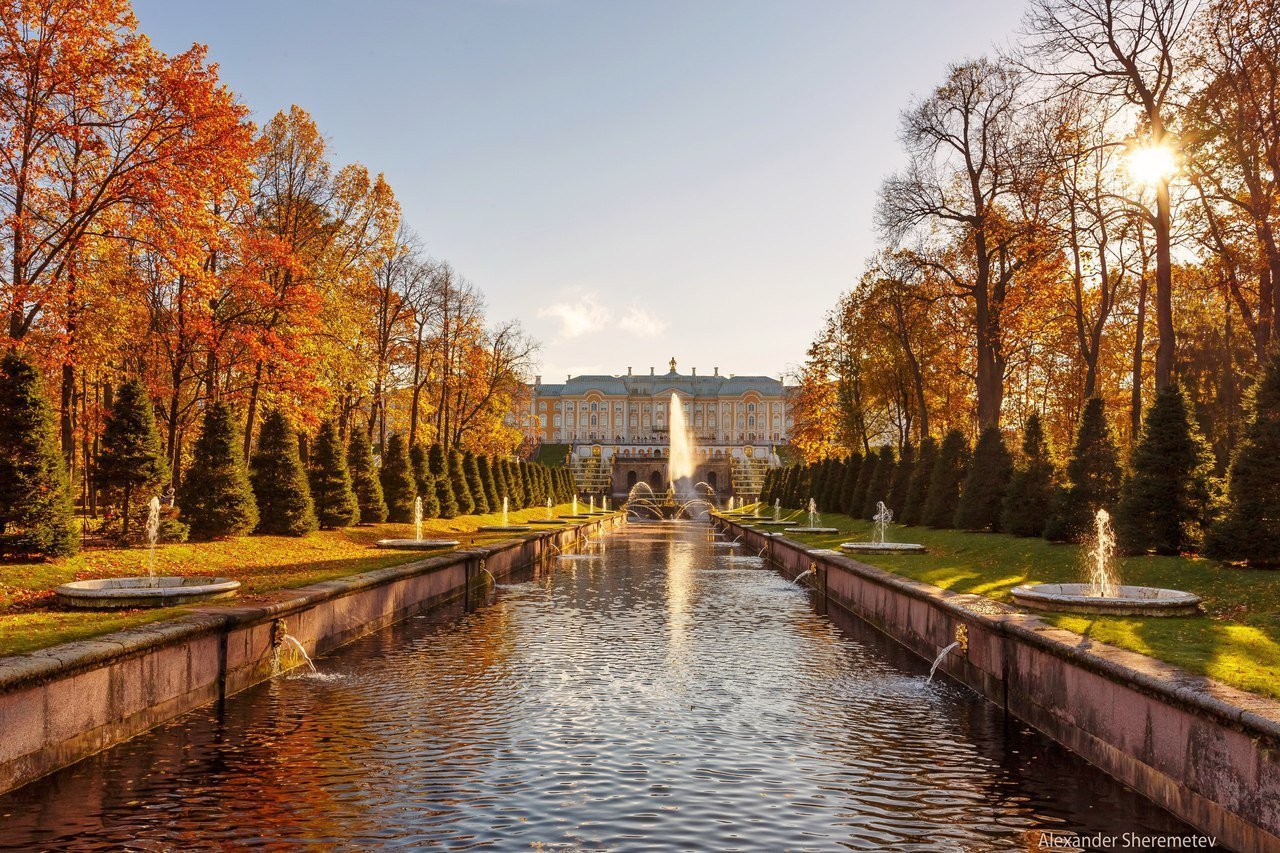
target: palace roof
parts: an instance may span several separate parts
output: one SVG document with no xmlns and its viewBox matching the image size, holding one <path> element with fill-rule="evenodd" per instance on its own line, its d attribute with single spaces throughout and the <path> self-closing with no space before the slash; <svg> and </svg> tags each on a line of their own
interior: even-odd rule
<svg viewBox="0 0 1280 853">
<path fill-rule="evenodd" d="M 706 376 L 680 374 L 674 370 L 662 375 L 582 375 L 570 377 L 563 383 L 538 383 L 533 386 L 538 397 L 579 396 L 594 391 L 604 395 L 645 397 L 665 395 L 674 391 L 684 396 L 707 399 L 737 396 L 753 391 L 768 397 L 782 397 L 787 391 L 781 381 L 772 377 L 747 375 L 729 376 L 714 375 Z"/>
</svg>

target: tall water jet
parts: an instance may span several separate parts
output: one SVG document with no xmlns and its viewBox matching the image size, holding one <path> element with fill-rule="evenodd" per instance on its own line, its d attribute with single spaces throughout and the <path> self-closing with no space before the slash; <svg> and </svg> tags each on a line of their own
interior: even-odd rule
<svg viewBox="0 0 1280 853">
<path fill-rule="evenodd" d="M 502 513 L 501 511 L 502 526 L 504 527 L 508 526 L 509 517 L 509 502 L 508 497 L 504 496 L 502 500 Z"/>
<path fill-rule="evenodd" d="M 1091 548 L 1088 553 L 1091 595 L 1104 598 L 1115 598 L 1120 583 L 1115 573 L 1113 561 L 1116 545 L 1116 540 L 1109 513 L 1100 507 L 1095 514 L 1095 530 Z"/>
<path fill-rule="evenodd" d="M 893 518 L 893 514 L 883 501 L 877 501 L 876 512 L 873 517 L 874 525 L 875 525 L 873 534 L 872 543 L 878 545 L 884 545 L 887 540 L 887 529 Z"/>
<path fill-rule="evenodd" d="M 545 518 L 548 520 L 552 520 L 553 516 L 553 512 L 552 508 L 553 506 L 551 498 L 547 498 L 545 505 Z"/>
<path fill-rule="evenodd" d="M 670 398 L 668 423 L 669 427 L 669 448 L 668 479 L 673 490 L 680 492 L 677 487 L 680 482 L 690 480 L 695 473 L 694 440 L 689 431 L 681 402 L 677 394 L 673 391 Z"/>
<path fill-rule="evenodd" d="M 773 510 L 773 522 L 781 522 L 781 503 L 780 498 L 775 500 Z"/>
<path fill-rule="evenodd" d="M 579 514 L 579 506 L 578 499 L 575 494 L 572 501 L 572 514 L 575 516 Z"/>
<path fill-rule="evenodd" d="M 887 539 L 888 526 L 893 522 L 893 513 L 882 500 L 876 502 L 876 512 L 873 517 L 874 527 L 871 540 L 847 542 L 840 546 L 844 551 L 867 553 L 922 553 L 926 550 L 922 544 L 891 542 Z"/>
<path fill-rule="evenodd" d="M 412 539 L 383 539 L 376 542 L 376 547 L 392 549 L 427 550 L 455 547 L 459 544 L 459 540 L 423 540 L 423 521 L 424 513 L 422 496 L 415 497 L 413 509 L 413 522 L 414 534 Z"/>
<path fill-rule="evenodd" d="M 422 540 L 423 503 L 421 496 L 415 498 L 413 519 L 414 527 L 414 538 L 417 542 Z"/>
</svg>

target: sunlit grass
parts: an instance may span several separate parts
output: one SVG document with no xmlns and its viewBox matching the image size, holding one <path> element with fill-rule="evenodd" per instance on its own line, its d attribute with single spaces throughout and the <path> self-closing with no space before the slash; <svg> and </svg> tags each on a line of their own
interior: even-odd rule
<svg viewBox="0 0 1280 853">
<path fill-rule="evenodd" d="M 1143 556 L 1118 560 L 1119 571 L 1125 583 L 1181 589 L 1196 593 L 1204 599 L 1205 614 L 1191 617 L 1099 617 L 1063 614 L 1042 614 L 1043 621 L 1093 639 L 1154 657 L 1245 690 L 1280 698 L 1280 573 L 1229 567 L 1198 557 Z M 893 526 L 891 540 L 921 543 L 929 549 L 929 554 L 850 554 L 862 562 L 956 592 L 977 594 L 1008 602 L 1012 588 L 1023 584 L 1077 582 L 1086 577 L 1082 547 L 1007 535 Z M 836 535 L 783 534 L 816 547 L 838 549 L 842 541 L 870 539 L 873 524 L 836 514 L 822 514 L 822 525 L 840 529 Z M 783 519 L 802 520 L 804 512 L 783 512 Z"/>
<path fill-rule="evenodd" d="M 420 551 L 373 549 L 373 543 L 382 538 L 412 538 L 412 525 L 386 524 L 318 532 L 304 537 L 252 536 L 205 543 L 162 544 L 156 547 L 155 564 L 157 575 L 224 576 L 242 581 L 239 602 L 250 601 L 269 593 L 423 559 L 427 554 Z M 148 553 L 146 547 L 90 549 L 70 558 L 34 563 L 0 563 L 0 655 L 20 653 L 184 614 L 183 608 L 105 612 L 64 610 L 56 605 L 52 592 L 55 586 L 73 580 L 144 575 L 148 572 Z M 511 538 L 512 534 L 478 533 L 478 527 L 501 523 L 501 513 L 424 521 L 423 537 L 458 539 L 463 547 Z M 512 523 L 545 517 L 545 506 L 509 513 Z M 557 511 L 566 513 L 570 507 L 560 506 Z"/>
</svg>

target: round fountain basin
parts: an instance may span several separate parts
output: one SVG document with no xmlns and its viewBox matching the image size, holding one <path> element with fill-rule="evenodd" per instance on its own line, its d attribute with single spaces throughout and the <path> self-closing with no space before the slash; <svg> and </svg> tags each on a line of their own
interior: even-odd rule
<svg viewBox="0 0 1280 853">
<path fill-rule="evenodd" d="M 1164 616 L 1191 615 L 1199 612 L 1200 596 L 1184 591 L 1150 587 L 1124 585 L 1117 587 L 1117 596 L 1104 598 L 1091 594 L 1094 586 L 1084 583 L 1044 584 L 1016 587 L 1011 592 L 1014 601 L 1029 608 L 1052 611 L 1099 614 Z"/>
<path fill-rule="evenodd" d="M 834 534 L 839 532 L 838 528 L 822 527 L 793 527 L 788 530 L 788 533 L 815 534 Z"/>
<path fill-rule="evenodd" d="M 435 550 L 456 547 L 461 543 L 457 540 L 433 539 L 429 540 L 413 539 L 384 539 L 377 541 L 376 546 L 382 548 L 405 550 Z"/>
<path fill-rule="evenodd" d="M 563 518 L 557 518 L 555 519 L 534 519 L 529 521 L 529 525 L 562 525 L 566 523 Z"/>
<path fill-rule="evenodd" d="M 530 525 L 524 524 L 516 525 L 490 525 L 480 526 L 478 530 L 484 532 L 519 532 L 528 531 L 532 529 Z"/>
<path fill-rule="evenodd" d="M 97 579 L 71 582 L 57 587 L 54 592 L 61 603 L 78 608 L 95 609 L 163 607 L 225 599 L 235 596 L 242 583 L 228 578 L 188 577 L 172 576 L 168 577 L 132 577 Z"/>
<path fill-rule="evenodd" d="M 760 526 L 779 527 L 793 527 L 798 526 L 798 522 L 792 521 L 781 521 L 768 520 L 759 522 Z"/>
<path fill-rule="evenodd" d="M 841 544 L 840 548 L 845 551 L 859 553 L 924 553 L 926 549 L 922 544 L 889 542 L 883 543 L 861 542 L 847 542 Z"/>
<path fill-rule="evenodd" d="M 582 520 L 590 518 L 592 516 L 585 514 L 580 513 L 578 514 L 571 514 L 560 517 L 567 520 Z"/>
</svg>

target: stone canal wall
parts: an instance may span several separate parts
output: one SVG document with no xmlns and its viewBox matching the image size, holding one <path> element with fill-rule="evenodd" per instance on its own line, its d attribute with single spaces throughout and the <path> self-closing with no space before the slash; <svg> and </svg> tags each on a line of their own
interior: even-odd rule
<svg viewBox="0 0 1280 853">
<path fill-rule="evenodd" d="M 482 584 L 485 570 L 497 579 L 575 544 L 580 538 L 620 526 L 622 517 L 615 515 L 482 547 L 464 549 L 396 566 L 280 593 L 268 604 L 196 608 L 189 616 L 0 659 L 0 793 L 6 792 L 183 714 L 273 676 L 279 654 L 289 666 L 302 662 L 281 639 L 286 632 L 313 656 L 440 603 L 473 594 Z"/>
<path fill-rule="evenodd" d="M 938 669 L 982 694 L 1228 848 L 1251 853 L 1280 853 L 1280 702 L 1238 691 L 1160 661 L 1093 641 L 983 597 L 954 593 L 860 563 L 839 553 L 810 551 L 805 545 L 719 519 L 716 523 L 752 553 L 759 552 L 791 579 L 812 568 L 812 585 L 831 602 L 868 622 L 928 661 L 957 639 L 962 645 L 946 656 Z"/>
</svg>

